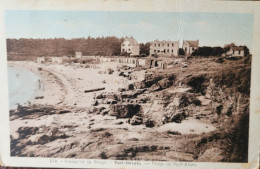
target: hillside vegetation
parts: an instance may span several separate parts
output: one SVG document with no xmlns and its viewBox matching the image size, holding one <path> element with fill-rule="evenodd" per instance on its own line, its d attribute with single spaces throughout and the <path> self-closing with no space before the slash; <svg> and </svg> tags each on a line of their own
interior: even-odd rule
<svg viewBox="0 0 260 169">
<path fill-rule="evenodd" d="M 34 58 L 38 56 L 74 56 L 76 51 L 82 52 L 83 55 L 89 55 L 87 56 L 96 55 L 109 56 L 116 55 L 120 55 L 120 49 L 122 41 L 123 43 L 123 38 L 111 37 L 107 37 L 95 38 L 87 37 L 89 38 L 66 39 L 62 38 L 48 39 L 7 39 L 7 46 L 8 60 L 29 60 Z"/>
</svg>

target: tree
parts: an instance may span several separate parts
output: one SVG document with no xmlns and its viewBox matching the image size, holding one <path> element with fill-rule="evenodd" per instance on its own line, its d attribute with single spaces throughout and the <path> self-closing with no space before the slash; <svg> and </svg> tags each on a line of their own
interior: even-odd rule
<svg viewBox="0 0 260 169">
<path fill-rule="evenodd" d="M 185 55 L 185 51 L 181 48 L 179 48 L 178 53 L 180 55 Z"/>
<path fill-rule="evenodd" d="M 114 36 L 106 37 L 90 38 L 92 37 L 83 38 L 63 39 L 65 38 L 43 39 L 7 39 L 7 51 L 9 55 L 8 60 L 15 59 L 14 54 L 18 55 L 23 56 L 24 60 L 25 60 L 32 56 L 34 58 L 41 55 L 48 56 L 74 56 L 76 51 L 82 52 L 85 55 L 105 55 L 103 56 L 119 55 L 121 51 L 121 43 L 123 42 L 123 38 L 118 38 Z"/>
<path fill-rule="evenodd" d="M 143 55 L 149 55 L 150 53 L 150 42 L 149 42 L 145 44 L 141 43 L 140 46 L 140 54 Z"/>
<path fill-rule="evenodd" d="M 247 56 L 251 53 L 250 52 L 247 46 L 243 46 L 245 54 L 245 56 Z"/>
<path fill-rule="evenodd" d="M 192 55 L 193 56 L 202 56 L 206 57 L 213 56 L 218 56 L 224 53 L 225 52 L 223 48 L 219 47 L 211 47 L 203 46 L 205 47 L 200 47 L 193 52 Z"/>
<path fill-rule="evenodd" d="M 235 47 L 235 44 L 233 43 L 231 43 L 224 46 L 224 52 L 230 51 L 229 50 L 233 47 Z"/>
</svg>

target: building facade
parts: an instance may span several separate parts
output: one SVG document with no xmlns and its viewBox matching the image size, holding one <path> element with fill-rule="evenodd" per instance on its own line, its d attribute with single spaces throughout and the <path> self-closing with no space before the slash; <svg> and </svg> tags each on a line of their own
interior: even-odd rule
<svg viewBox="0 0 260 169">
<path fill-rule="evenodd" d="M 63 63 L 63 58 L 61 57 L 52 57 L 51 60 L 52 58 L 52 63 L 58 63 L 59 64 Z"/>
<path fill-rule="evenodd" d="M 37 57 L 37 63 L 44 63 L 46 60 L 44 56 L 42 57 Z"/>
<path fill-rule="evenodd" d="M 195 41 L 191 41 L 185 40 L 183 42 L 183 46 L 182 47 L 186 55 L 192 54 L 192 52 L 194 52 L 197 48 L 198 50 L 199 44 L 199 40 Z"/>
<path fill-rule="evenodd" d="M 125 39 L 121 45 L 121 53 L 125 53 L 131 56 L 138 55 L 139 55 L 140 49 L 138 42 L 133 38 L 125 38 Z"/>
<path fill-rule="evenodd" d="M 245 51 L 243 47 L 231 47 L 230 49 L 226 54 L 227 56 L 234 57 L 241 57 L 245 56 Z"/>
<path fill-rule="evenodd" d="M 75 58 L 82 58 L 82 53 L 80 52 L 75 52 Z"/>
<path fill-rule="evenodd" d="M 150 55 L 161 54 L 169 55 L 174 56 L 178 56 L 179 44 L 179 42 L 177 41 L 162 41 L 156 40 L 152 42 L 150 46 Z"/>
</svg>

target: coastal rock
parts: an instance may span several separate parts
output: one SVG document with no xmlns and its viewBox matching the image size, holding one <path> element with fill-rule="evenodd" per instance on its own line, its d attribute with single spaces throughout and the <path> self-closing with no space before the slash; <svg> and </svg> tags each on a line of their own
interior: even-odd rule
<svg viewBox="0 0 260 169">
<path fill-rule="evenodd" d="M 198 161 L 203 162 L 211 161 L 214 162 L 219 162 L 224 159 L 224 156 L 222 155 L 223 151 L 221 149 L 217 148 L 210 148 L 212 149 L 207 149 L 198 159 Z"/>
<path fill-rule="evenodd" d="M 114 70 L 113 70 L 110 68 L 107 70 L 108 74 L 113 74 Z"/>
<path fill-rule="evenodd" d="M 107 99 L 106 102 L 106 104 L 117 104 L 117 101 L 112 99 Z"/>
<path fill-rule="evenodd" d="M 173 85 L 173 81 L 171 81 L 167 78 L 165 78 L 161 80 L 157 83 L 161 86 L 162 90 L 163 89 L 167 88 Z"/>
<path fill-rule="evenodd" d="M 173 114 L 170 118 L 170 122 L 181 123 L 183 119 L 184 120 L 187 116 L 184 110 L 177 110 L 177 113 Z"/>
<path fill-rule="evenodd" d="M 101 99 L 105 98 L 105 93 L 102 93 L 98 95 L 97 94 L 96 99 Z"/>
<path fill-rule="evenodd" d="M 57 113 L 60 114 L 71 113 L 71 111 L 69 110 L 62 110 Z"/>
<path fill-rule="evenodd" d="M 43 96 L 36 96 L 35 99 L 43 99 L 45 97 Z"/>
<path fill-rule="evenodd" d="M 120 94 L 110 93 L 103 93 L 102 96 L 103 98 L 113 100 L 120 101 L 122 98 Z"/>
<path fill-rule="evenodd" d="M 153 92 L 161 90 L 161 86 L 157 83 L 155 84 L 153 84 L 149 89 L 149 91 Z"/>
<path fill-rule="evenodd" d="M 134 84 L 129 84 L 128 89 L 129 90 L 134 90 Z"/>
<path fill-rule="evenodd" d="M 141 89 L 145 87 L 145 84 L 142 82 L 134 82 L 133 84 L 136 89 Z"/>
<path fill-rule="evenodd" d="M 219 115 L 222 113 L 223 105 L 217 105 L 215 109 L 215 113 Z"/>
<path fill-rule="evenodd" d="M 92 102 L 92 106 L 97 106 L 99 104 L 97 100 L 94 100 L 93 104 Z"/>
<path fill-rule="evenodd" d="M 102 110 L 107 109 L 104 107 L 94 107 L 93 111 L 91 111 L 95 114 L 99 114 L 103 111 Z"/>
<path fill-rule="evenodd" d="M 145 126 L 151 128 L 155 126 L 155 122 L 154 121 L 150 119 L 146 119 L 144 122 Z"/>
<path fill-rule="evenodd" d="M 123 92 L 127 90 L 124 88 L 118 88 L 118 90 L 119 92 Z"/>
<path fill-rule="evenodd" d="M 124 72 L 121 72 L 117 75 L 120 76 L 124 76 Z"/>
<path fill-rule="evenodd" d="M 49 142 L 50 142 L 50 137 L 49 136 L 44 134 L 45 135 L 42 135 L 36 138 L 36 142 L 33 143 L 35 144 L 45 144 Z"/>
<path fill-rule="evenodd" d="M 197 106 L 200 106 L 201 105 L 201 101 L 198 99 L 197 99 L 195 94 L 189 93 L 182 93 L 176 96 L 178 99 L 178 103 L 179 101 L 178 106 L 181 107 L 187 107 L 189 105 L 193 104 Z"/>
<path fill-rule="evenodd" d="M 110 111 L 109 115 L 114 116 L 116 116 L 118 118 L 131 118 L 135 115 L 139 114 L 143 112 L 141 105 L 135 104 L 113 104 L 115 105 L 110 105 Z"/>
<path fill-rule="evenodd" d="M 109 113 L 109 110 L 108 109 L 104 109 L 99 113 L 104 116 L 105 115 Z"/>
<path fill-rule="evenodd" d="M 181 133 L 177 131 L 172 130 L 168 130 L 167 133 L 173 135 L 181 135 Z"/>
<path fill-rule="evenodd" d="M 136 116 L 136 115 L 132 117 L 129 121 L 130 124 L 133 125 L 138 125 L 142 124 L 143 120 L 142 117 L 138 116 Z"/>
<path fill-rule="evenodd" d="M 39 130 L 39 128 L 37 127 L 20 127 L 20 129 L 19 127 L 17 131 L 19 135 L 20 140 L 21 139 L 23 139 L 27 137 L 28 136 L 36 134 Z"/>
</svg>

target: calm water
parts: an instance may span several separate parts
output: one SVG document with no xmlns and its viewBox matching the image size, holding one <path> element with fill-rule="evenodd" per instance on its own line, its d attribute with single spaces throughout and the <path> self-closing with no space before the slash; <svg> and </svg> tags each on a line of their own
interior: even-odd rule
<svg viewBox="0 0 260 169">
<path fill-rule="evenodd" d="M 35 74 L 27 70 L 20 68 L 8 66 L 8 75 L 9 95 L 9 109 L 16 108 L 18 103 L 20 104 L 24 104 L 25 103 L 33 97 L 35 92 L 37 89 L 38 85 L 38 81 L 39 77 Z"/>
</svg>

